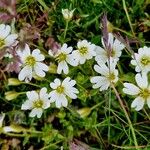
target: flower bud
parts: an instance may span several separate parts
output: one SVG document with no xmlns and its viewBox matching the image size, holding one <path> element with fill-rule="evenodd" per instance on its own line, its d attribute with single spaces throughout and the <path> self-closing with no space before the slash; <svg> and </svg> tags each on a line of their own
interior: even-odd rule
<svg viewBox="0 0 150 150">
<path fill-rule="evenodd" d="M 65 20 L 71 20 L 73 16 L 73 15 L 75 8 L 74 10 L 62 9 L 62 13 Z"/>
<path fill-rule="evenodd" d="M 9 78 L 8 81 L 8 85 L 14 85 L 12 86 L 20 85 L 22 82 L 15 78 Z"/>
<path fill-rule="evenodd" d="M 24 131 L 24 128 L 20 127 L 20 126 L 11 125 L 9 126 L 4 126 L 3 128 L 3 132 L 8 133 L 9 132 L 13 132 L 18 133 Z"/>
<path fill-rule="evenodd" d="M 107 22 L 107 28 L 109 33 L 112 33 L 114 29 L 113 25 L 108 21 Z"/>
<path fill-rule="evenodd" d="M 8 91 L 10 92 L 5 92 L 5 99 L 10 100 L 12 100 L 18 97 L 20 93 L 18 93 L 15 91 Z"/>
<path fill-rule="evenodd" d="M 83 118 L 87 116 L 91 113 L 91 109 L 87 107 L 83 107 L 85 108 L 82 108 L 76 111 L 80 114 L 81 118 Z"/>
<path fill-rule="evenodd" d="M 39 81 L 40 81 L 44 80 L 44 78 L 36 75 L 37 74 L 33 73 L 33 78 Z"/>
<path fill-rule="evenodd" d="M 50 63 L 49 70 L 48 72 L 51 73 L 55 73 L 53 74 L 57 73 L 57 67 L 54 63 Z"/>
</svg>

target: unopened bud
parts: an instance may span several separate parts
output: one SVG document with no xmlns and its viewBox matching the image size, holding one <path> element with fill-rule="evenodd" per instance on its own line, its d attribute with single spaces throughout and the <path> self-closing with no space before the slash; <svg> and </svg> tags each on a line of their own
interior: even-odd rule
<svg viewBox="0 0 150 150">
<path fill-rule="evenodd" d="M 83 107 L 85 108 L 82 108 L 76 111 L 80 114 L 81 118 L 83 118 L 87 116 L 91 113 L 91 109 L 87 107 Z"/>
<path fill-rule="evenodd" d="M 50 63 L 49 70 L 48 72 L 51 73 L 56 74 L 57 72 L 57 65 L 53 64 L 55 63 Z"/>
<path fill-rule="evenodd" d="M 9 126 L 4 126 L 3 128 L 3 132 L 8 133 L 9 132 L 13 132 L 17 133 L 25 131 L 23 130 L 25 129 L 19 126 L 11 125 Z"/>
<path fill-rule="evenodd" d="M 74 10 L 62 9 L 62 13 L 65 20 L 71 20 L 73 16 L 73 15 L 75 8 Z"/>
<path fill-rule="evenodd" d="M 5 99 L 10 100 L 12 100 L 18 97 L 19 95 L 20 94 L 15 91 L 8 91 L 10 92 L 5 92 Z"/>
<path fill-rule="evenodd" d="M 21 84 L 22 82 L 15 78 L 9 78 L 8 81 L 8 85 L 11 85 L 16 86 Z"/>
<path fill-rule="evenodd" d="M 113 25 L 108 21 L 107 22 L 107 29 L 109 33 L 112 33 L 114 29 Z"/>
<path fill-rule="evenodd" d="M 33 73 L 33 78 L 39 81 L 40 81 L 44 80 L 44 78 L 36 75 L 37 74 Z"/>
</svg>

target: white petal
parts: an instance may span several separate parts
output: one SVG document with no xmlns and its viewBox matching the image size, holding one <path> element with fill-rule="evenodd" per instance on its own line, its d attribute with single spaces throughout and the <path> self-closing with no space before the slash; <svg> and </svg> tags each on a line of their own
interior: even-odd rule
<svg viewBox="0 0 150 150">
<path fill-rule="evenodd" d="M 67 107 L 68 101 L 66 98 L 66 96 L 62 94 L 58 94 L 60 95 L 57 95 L 56 102 L 55 103 L 57 108 L 60 108 L 62 106 Z"/>
<path fill-rule="evenodd" d="M 46 89 L 45 87 L 41 89 L 39 94 L 40 96 L 40 98 L 41 100 L 47 98 L 48 96 L 47 91 L 47 87 Z"/>
<path fill-rule="evenodd" d="M 0 29 L 0 37 L 1 39 L 5 39 L 10 33 L 11 29 L 12 28 L 8 25 L 1 24 Z"/>
<path fill-rule="evenodd" d="M 105 64 L 101 64 L 101 66 L 97 65 L 94 65 L 94 70 L 99 73 L 105 76 L 108 76 L 109 74 L 109 69 L 108 68 Z M 99 63 L 99 62 L 98 61 L 98 63 Z"/>
<path fill-rule="evenodd" d="M 66 54 L 68 54 L 72 52 L 73 48 L 72 47 L 68 47 L 67 49 L 67 44 L 66 43 L 64 44 L 63 45 L 61 49 L 61 51 L 65 53 Z"/>
<path fill-rule="evenodd" d="M 35 49 L 34 51 L 33 49 L 32 56 L 35 57 L 36 61 L 43 61 L 45 58 L 43 54 L 42 55 L 39 49 Z"/>
<path fill-rule="evenodd" d="M 131 59 L 131 64 L 135 66 L 137 65 L 137 62 L 134 58 L 132 61 Z"/>
<path fill-rule="evenodd" d="M 60 79 L 57 78 L 53 81 L 55 82 L 50 83 L 50 87 L 53 89 L 56 89 L 59 85 L 60 87 L 61 83 Z"/>
<path fill-rule="evenodd" d="M 21 49 L 18 50 L 23 52 L 24 53 L 21 55 L 24 55 L 19 57 L 24 57 L 25 58 L 29 56 L 30 54 L 30 49 L 28 44 L 25 44 L 25 46 L 23 50 Z"/>
<path fill-rule="evenodd" d="M 96 76 L 92 77 L 90 81 L 92 82 L 90 83 L 94 83 L 93 87 L 94 89 L 99 88 L 100 88 L 100 91 L 107 90 L 110 85 L 110 81 L 107 81 L 109 80 L 105 77 L 101 76 Z"/>
<path fill-rule="evenodd" d="M 43 109 L 39 108 L 38 109 L 37 113 L 38 112 L 37 114 L 37 118 L 41 118 L 43 111 Z"/>
<path fill-rule="evenodd" d="M 150 109 L 150 97 L 148 97 L 147 100 L 147 104 Z"/>
<path fill-rule="evenodd" d="M 75 57 L 71 54 L 67 56 L 66 60 L 69 64 L 73 66 L 77 66 L 78 65 L 78 61 L 75 59 L 73 58 Z"/>
<path fill-rule="evenodd" d="M 57 108 L 60 108 L 62 105 L 62 100 L 64 97 L 64 95 L 62 94 L 58 94 L 57 93 L 56 98 L 55 104 Z"/>
<path fill-rule="evenodd" d="M 72 99 L 76 99 L 77 97 L 77 96 L 74 92 L 67 90 L 66 89 L 65 94 Z M 79 93 L 79 92 L 76 88 L 77 92 L 75 93 Z"/>
<path fill-rule="evenodd" d="M 135 108 L 136 111 L 138 111 L 142 109 L 144 105 L 145 100 L 143 98 L 139 97 L 138 97 L 135 99 L 134 100 L 131 105 L 132 108 Z"/>
<path fill-rule="evenodd" d="M 38 113 L 36 108 L 32 109 L 29 115 L 31 117 L 35 117 L 37 114 Z"/>
<path fill-rule="evenodd" d="M 43 100 L 43 107 L 41 108 L 46 109 L 50 107 L 50 100 L 46 99 L 48 100 L 44 99 L 46 100 Z"/>
<path fill-rule="evenodd" d="M 62 83 L 63 86 L 65 87 L 69 86 L 73 86 L 77 83 L 76 82 L 75 80 L 71 80 L 71 79 L 72 78 L 68 77 L 64 79 Z"/>
<path fill-rule="evenodd" d="M 35 101 L 39 99 L 39 96 L 37 92 L 35 91 L 30 91 L 26 93 L 27 96 L 30 101 Z"/>
<path fill-rule="evenodd" d="M 61 61 L 58 65 L 57 69 L 57 73 L 60 74 L 61 74 L 63 70 L 64 74 L 68 74 L 69 73 L 69 69 L 67 64 L 66 61 Z"/>
<path fill-rule="evenodd" d="M 124 44 L 123 44 L 117 39 L 116 38 L 113 45 L 113 49 L 116 51 L 120 51 L 121 52 L 124 48 L 125 47 Z"/>
<path fill-rule="evenodd" d="M 68 101 L 64 95 L 63 95 L 62 99 L 61 102 L 62 100 L 62 105 L 63 107 L 67 107 L 68 103 Z"/>
<path fill-rule="evenodd" d="M 20 72 L 18 76 L 18 79 L 21 81 L 25 80 L 23 79 L 28 79 L 30 81 L 32 78 L 32 67 L 28 66 L 25 66 Z"/>
<path fill-rule="evenodd" d="M 146 74 L 142 74 L 142 75 L 138 73 L 139 74 L 136 74 L 135 78 L 136 82 L 140 88 L 147 88 L 148 86 L 148 82 L 147 75 Z"/>
<path fill-rule="evenodd" d="M 5 40 L 5 42 L 6 46 L 10 46 L 14 43 L 18 36 L 17 34 L 11 34 L 7 36 Z"/>
<path fill-rule="evenodd" d="M 39 62 L 35 62 L 37 63 L 34 65 L 34 70 L 37 75 L 41 77 L 45 77 L 45 71 L 48 71 L 49 67 L 48 69 L 48 66 L 43 63 Z"/>
<path fill-rule="evenodd" d="M 126 88 L 123 88 L 123 92 L 130 95 L 138 95 L 140 91 L 140 89 L 136 86 L 134 84 L 128 83 L 124 83 L 124 87 Z"/>
<path fill-rule="evenodd" d="M 50 103 L 57 101 L 56 100 L 57 95 L 56 90 L 52 91 L 51 91 L 48 96 L 50 97 Z"/>
<path fill-rule="evenodd" d="M 42 114 L 43 110 L 40 108 L 35 108 L 30 112 L 29 116 L 31 117 L 35 117 L 37 115 L 38 118 L 40 118 Z"/>
<path fill-rule="evenodd" d="M 32 101 L 28 100 L 24 102 L 21 107 L 21 110 L 28 110 L 32 109 Z"/>
</svg>

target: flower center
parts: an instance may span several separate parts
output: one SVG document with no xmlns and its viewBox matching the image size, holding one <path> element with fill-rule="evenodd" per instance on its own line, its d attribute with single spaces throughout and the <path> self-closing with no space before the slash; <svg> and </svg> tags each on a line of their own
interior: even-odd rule
<svg viewBox="0 0 150 150">
<path fill-rule="evenodd" d="M 150 62 L 150 57 L 146 56 L 141 59 L 141 63 L 145 66 L 149 64 Z"/>
<path fill-rule="evenodd" d="M 110 50 L 112 51 L 108 50 L 107 49 L 107 54 L 104 55 L 107 55 L 108 59 L 110 57 L 114 57 L 116 53 L 114 49 Z"/>
<path fill-rule="evenodd" d="M 60 62 L 66 60 L 67 55 L 63 53 L 62 53 L 58 55 L 56 59 L 59 63 Z"/>
<path fill-rule="evenodd" d="M 35 108 L 42 108 L 43 104 L 43 101 L 39 99 L 39 100 L 34 101 L 33 106 Z"/>
<path fill-rule="evenodd" d="M 64 87 L 60 85 L 60 86 L 57 87 L 56 91 L 60 94 L 62 94 L 64 91 Z"/>
<path fill-rule="evenodd" d="M 32 56 L 28 56 L 25 61 L 25 64 L 30 66 L 34 66 L 36 62 L 35 58 Z"/>
<path fill-rule="evenodd" d="M 5 43 L 4 39 L 1 39 L 0 37 L 0 48 L 4 46 L 5 44 Z"/>
<path fill-rule="evenodd" d="M 115 78 L 115 74 L 114 73 L 110 73 L 108 78 L 109 78 L 110 81 L 113 81 Z"/>
<path fill-rule="evenodd" d="M 88 50 L 87 47 L 81 47 L 79 50 L 79 51 L 82 55 L 87 54 Z"/>
<path fill-rule="evenodd" d="M 112 52 L 111 50 L 109 56 L 110 54 L 109 58 L 111 56 L 112 57 L 116 56 L 114 55 L 116 54 L 114 49 L 112 49 Z"/>
<path fill-rule="evenodd" d="M 147 89 L 142 89 L 139 94 L 139 96 L 145 99 L 147 99 L 150 95 L 150 91 Z"/>
</svg>

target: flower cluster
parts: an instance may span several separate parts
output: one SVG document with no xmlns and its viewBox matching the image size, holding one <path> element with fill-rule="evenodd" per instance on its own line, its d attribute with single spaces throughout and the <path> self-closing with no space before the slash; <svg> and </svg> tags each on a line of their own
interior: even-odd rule
<svg viewBox="0 0 150 150">
<path fill-rule="evenodd" d="M 60 79 L 57 78 L 53 81 L 55 82 L 50 83 L 50 87 L 53 89 L 48 95 L 47 90 L 47 88 L 42 88 L 39 92 L 35 91 L 30 91 L 26 93 L 28 100 L 25 101 L 22 105 L 21 109 L 24 110 L 32 110 L 29 115 L 31 117 L 35 117 L 36 115 L 39 119 L 40 118 L 43 112 L 43 110 L 49 108 L 51 103 L 55 102 L 56 107 L 59 108 L 63 106 L 63 107 L 67 107 L 68 103 L 68 101 L 67 97 L 72 98 L 70 99 L 75 99 L 77 98 L 78 90 L 73 86 L 77 83 L 76 82 L 75 80 L 72 80 L 68 77 L 64 79 L 62 83 L 61 83 Z"/>
<path fill-rule="evenodd" d="M 99 89 L 100 91 L 104 91 L 111 87 L 115 85 L 119 79 L 119 72 L 117 68 L 117 64 L 122 53 L 122 51 L 126 46 L 116 38 L 112 33 L 108 33 L 107 38 L 102 37 L 102 47 L 96 45 L 91 43 L 84 39 L 78 41 L 75 49 L 71 46 L 69 46 L 65 43 L 58 47 L 54 54 L 52 50 L 49 50 L 47 56 L 54 59 L 57 66 L 56 70 L 57 74 L 61 74 L 66 75 L 62 82 L 58 77 L 52 82 L 50 84 L 50 90 L 44 87 L 37 91 L 35 90 L 26 92 L 27 99 L 22 105 L 21 110 L 31 110 L 29 116 L 32 117 L 38 116 L 36 117 L 40 118 L 44 110 L 50 108 L 52 103 L 55 103 L 56 108 L 67 107 L 70 99 L 77 99 L 77 94 L 79 94 L 79 90 L 75 88 L 76 81 L 71 79 L 67 74 L 69 74 L 69 66 L 75 67 L 79 65 L 83 65 L 88 60 L 94 59 L 97 64 L 94 65 L 94 69 L 97 75 L 91 77 L 90 81 L 93 85 L 93 89 Z M 132 102 L 131 107 L 138 111 L 142 109 L 145 103 L 150 107 L 150 87 L 147 74 L 150 70 L 150 48 L 144 46 L 143 48 L 139 48 L 138 53 L 134 53 L 132 56 L 131 64 L 135 66 L 135 71 L 138 72 L 135 76 L 137 86 L 131 83 L 124 83 L 123 92 L 130 95 L 136 96 L 135 100 Z M 27 83 L 31 81 L 34 76 L 42 78 L 46 76 L 46 72 L 50 71 L 50 66 L 48 65 L 47 58 L 45 61 L 45 55 L 39 49 L 35 49 L 31 50 L 28 44 L 25 44 L 24 48 L 18 47 L 16 52 L 20 59 L 19 65 L 20 69 L 18 76 L 17 84 L 13 81 L 13 85 L 17 85 L 22 83 L 24 81 Z M 0 26 L 0 48 L 2 48 L 13 45 L 15 43 L 18 36 L 10 33 L 10 26 L 2 24 Z M 66 20 L 71 20 L 74 10 L 70 12 L 67 10 L 62 10 L 63 15 Z M 5 57 L 13 58 L 13 55 L 6 54 Z M 5 95 L 10 99 L 9 92 Z M 16 97 L 15 93 L 15 98 L 19 95 L 18 92 Z"/>
<path fill-rule="evenodd" d="M 94 69 L 97 73 L 101 74 L 101 76 L 97 76 L 91 77 L 91 83 L 95 84 L 93 86 L 94 90 L 96 88 L 100 88 L 100 91 L 107 90 L 109 86 L 110 88 L 112 83 L 113 84 L 117 83 L 118 79 L 118 70 L 116 69 L 117 61 L 118 61 L 120 56 L 121 56 L 122 51 L 125 46 L 117 39 L 115 39 L 112 33 L 109 33 L 108 35 L 108 39 L 107 43 L 105 43 L 103 37 L 102 40 L 102 44 L 104 48 L 99 47 L 101 46 L 96 46 L 95 50 L 96 52 L 95 61 L 96 59 L 97 65 L 94 65 Z"/>
<path fill-rule="evenodd" d="M 87 60 L 91 59 L 96 55 L 95 50 L 95 45 L 91 43 L 86 40 L 82 40 L 84 41 L 79 41 L 77 44 L 77 49 L 75 50 L 73 50 L 73 47 L 68 47 L 66 43 L 62 45 L 62 46 L 57 52 L 54 56 L 51 51 L 50 49 L 49 51 L 49 55 L 55 58 L 58 63 L 57 69 L 57 73 L 60 74 L 63 72 L 64 74 L 68 74 L 69 73 L 69 69 L 68 64 L 70 64 L 72 66 L 78 66 L 80 64 L 84 64 L 86 61 Z"/>
</svg>

